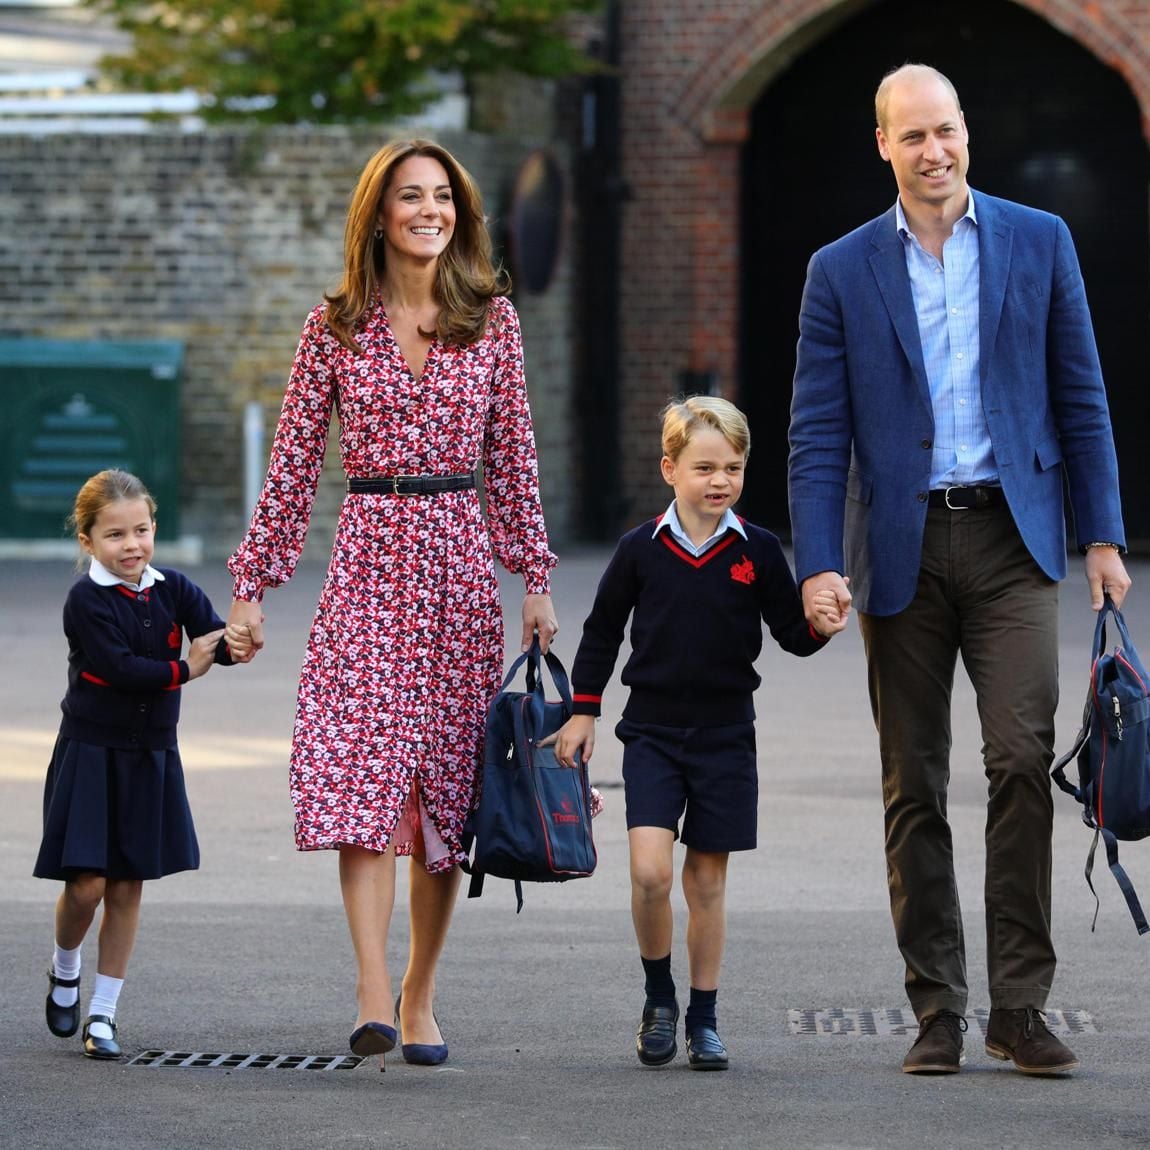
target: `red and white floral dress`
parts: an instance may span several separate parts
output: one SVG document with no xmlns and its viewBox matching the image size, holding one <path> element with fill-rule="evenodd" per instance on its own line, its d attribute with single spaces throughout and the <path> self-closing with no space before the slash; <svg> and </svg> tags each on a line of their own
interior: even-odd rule
<svg viewBox="0 0 1150 1150">
<path fill-rule="evenodd" d="M 326 327 L 323 305 L 312 311 L 303 330 L 273 444 L 267 477 L 248 532 L 229 562 L 238 599 L 253 600 L 290 578 L 303 548 L 335 404 L 342 463 L 348 476 L 464 474 L 482 462 L 487 520 L 475 490 L 428 495 L 348 494 L 342 504 L 332 553 L 301 670 L 290 769 L 298 850 L 330 849 L 346 844 L 410 854 L 419 820 L 429 872 L 442 872 L 463 859 L 460 836 L 474 799 L 487 705 L 499 686 L 503 663 L 503 619 L 492 552 L 511 573 L 522 573 L 528 593 L 546 593 L 555 559 L 548 546 L 538 491 L 537 462 L 525 381 L 519 319 L 509 300 L 499 296 L 491 301 L 486 336 L 474 344 L 453 348 L 432 342 L 420 380 L 413 378 L 378 300 L 356 332 L 362 355 L 343 347 Z"/>
</svg>

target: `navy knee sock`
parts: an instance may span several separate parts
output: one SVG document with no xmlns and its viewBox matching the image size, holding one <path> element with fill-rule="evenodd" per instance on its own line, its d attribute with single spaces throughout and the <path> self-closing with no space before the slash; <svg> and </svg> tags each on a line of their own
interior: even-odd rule
<svg viewBox="0 0 1150 1150">
<path fill-rule="evenodd" d="M 717 1030 L 716 1011 L 717 989 L 705 991 L 691 986 L 689 1003 L 686 1014 L 684 1027 L 686 1034 L 704 1027 Z"/>
<path fill-rule="evenodd" d="M 645 987 L 648 1002 L 653 1005 L 670 1007 L 675 1005 L 676 988 L 671 973 L 671 957 L 669 953 L 665 958 L 655 959 L 641 958 L 646 978 Z"/>
</svg>

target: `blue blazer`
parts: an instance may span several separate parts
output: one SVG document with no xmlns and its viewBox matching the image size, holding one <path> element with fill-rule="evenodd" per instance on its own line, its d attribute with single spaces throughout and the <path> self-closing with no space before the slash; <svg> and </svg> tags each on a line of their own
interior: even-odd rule
<svg viewBox="0 0 1150 1150">
<path fill-rule="evenodd" d="M 815 253 L 809 264 L 802 304 L 790 428 L 789 495 L 797 580 L 831 569 L 849 575 L 855 607 L 864 612 L 886 616 L 905 609 L 915 594 L 930 483 L 934 427 L 931 403 L 906 261 L 892 209 Z M 1064 478 L 1068 481 L 1078 546 L 1097 539 L 1125 545 L 1115 454 L 1107 401 L 1082 278 L 1069 230 L 1058 216 L 976 193 L 980 266 L 979 307 L 980 377 L 983 405 L 1001 485 L 1023 540 L 1040 568 L 1054 581 L 1067 574 Z"/>
</svg>

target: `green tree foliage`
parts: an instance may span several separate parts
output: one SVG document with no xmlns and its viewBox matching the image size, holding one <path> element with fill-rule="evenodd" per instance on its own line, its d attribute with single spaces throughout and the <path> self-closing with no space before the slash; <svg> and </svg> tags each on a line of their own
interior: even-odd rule
<svg viewBox="0 0 1150 1150">
<path fill-rule="evenodd" d="M 602 0 L 154 0 L 84 0 L 85 5 L 108 15 L 134 39 L 131 54 L 104 58 L 102 69 L 117 84 L 143 91 L 195 90 L 209 99 L 208 116 L 219 119 L 255 117 L 274 122 L 340 122 L 373 121 L 418 111 L 435 96 L 428 73 L 454 72 L 466 77 L 505 70 L 539 76 L 558 76 L 586 69 L 590 63 L 563 33 L 563 17 L 600 8 Z"/>
</svg>

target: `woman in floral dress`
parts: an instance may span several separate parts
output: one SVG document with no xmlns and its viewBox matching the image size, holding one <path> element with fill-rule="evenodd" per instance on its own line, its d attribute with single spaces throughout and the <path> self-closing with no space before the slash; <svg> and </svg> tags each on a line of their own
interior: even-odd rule
<svg viewBox="0 0 1150 1150">
<path fill-rule="evenodd" d="M 359 179 L 346 222 L 343 284 L 306 319 L 283 404 L 265 483 L 248 531 L 229 563 L 235 582 L 228 639 L 253 654 L 263 645 L 261 595 L 290 578 L 303 547 L 334 407 L 348 486 L 301 673 L 290 768 L 298 850 L 339 850 L 341 891 L 357 961 L 358 1016 L 351 1043 L 357 1053 L 382 1055 L 395 1044 L 400 1027 L 407 1061 L 441 1063 L 448 1050 L 433 1013 L 436 964 L 443 947 L 458 887 L 462 828 L 474 800 L 486 706 L 498 687 L 503 663 L 503 621 L 493 557 L 524 578 L 523 644 L 536 632 L 545 649 L 558 629 L 549 594 L 550 553 L 539 499 L 535 447 L 524 377 L 519 323 L 501 271 L 493 269 L 480 194 L 468 172 L 441 146 L 418 140 L 388 144 L 369 161 Z M 385 955 L 398 855 L 410 855 L 410 950 L 396 1011 Z M 471 477 L 482 464 L 486 522 Z"/>
</svg>

